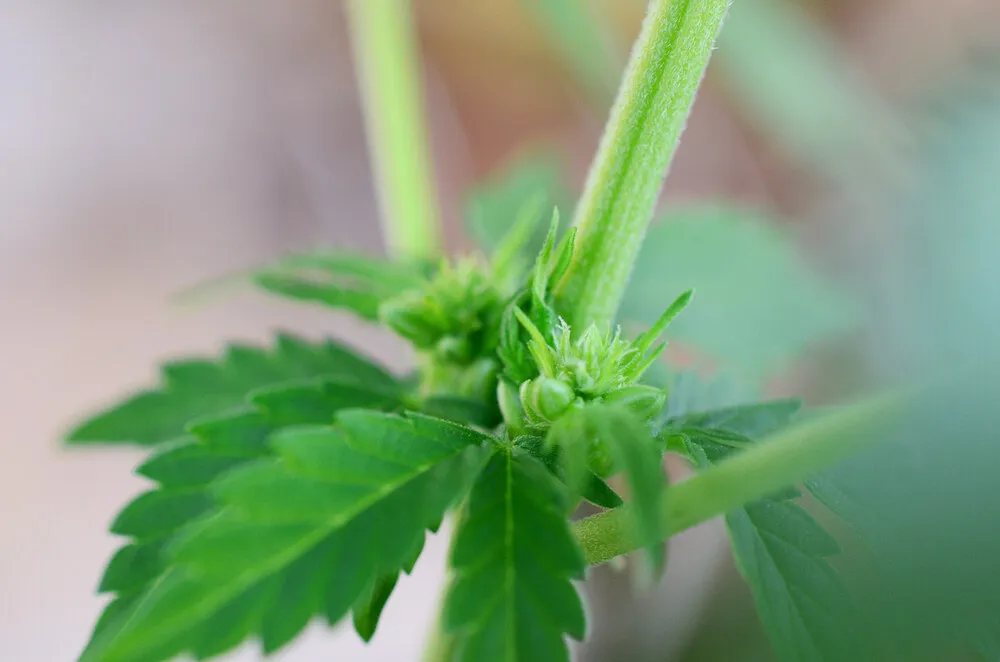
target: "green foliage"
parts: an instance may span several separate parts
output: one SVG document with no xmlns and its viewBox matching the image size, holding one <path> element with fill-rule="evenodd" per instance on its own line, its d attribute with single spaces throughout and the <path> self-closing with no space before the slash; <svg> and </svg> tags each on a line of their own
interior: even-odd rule
<svg viewBox="0 0 1000 662">
<path fill-rule="evenodd" d="M 621 66 L 612 44 L 605 33 L 602 25 L 588 8 L 587 3 L 576 0 L 525 0 L 522 4 L 531 12 L 559 49 L 567 63 L 598 105 L 605 106 L 611 103 Z"/>
<path fill-rule="evenodd" d="M 866 659 L 866 639 L 858 612 L 828 559 L 840 552 L 839 544 L 793 499 L 800 493 L 792 488 L 744 505 L 725 514 L 737 567 L 750 586 L 760 619 L 780 660 L 790 662 L 804 660 L 843 662 Z M 662 433 L 668 437 L 672 447 L 686 454 L 698 467 L 707 468 L 748 447 L 755 439 L 771 434 L 787 425 L 800 406 L 798 402 L 787 400 L 682 415 L 668 420 Z"/>
<path fill-rule="evenodd" d="M 570 486 L 577 488 L 591 484 L 591 472 L 599 476 L 621 473 L 624 477 L 631 497 L 629 503 L 638 547 L 643 549 L 649 562 L 650 576 L 655 577 L 662 571 L 666 561 L 665 534 L 663 519 L 662 497 L 665 485 L 665 476 L 661 463 L 661 453 L 645 419 L 621 404 L 594 404 L 579 409 L 559 421 L 549 434 L 549 443 L 559 448 L 565 456 Z"/>
<path fill-rule="evenodd" d="M 457 526 L 449 563 L 455 576 L 447 593 L 443 617 L 444 628 L 455 636 L 454 661 L 479 662 L 507 660 L 553 662 L 570 660 L 564 636 L 582 639 L 585 633 L 585 616 L 581 601 L 570 580 L 583 578 L 584 560 L 571 534 L 566 517 L 570 503 L 565 490 L 540 463 L 519 449 L 497 449 L 475 482 Z"/>
<path fill-rule="evenodd" d="M 521 244 L 521 257 L 528 266 L 540 249 L 546 236 L 545 222 L 550 209 L 559 208 L 567 211 L 572 208 L 570 195 L 563 186 L 558 161 L 551 153 L 531 152 L 518 155 L 497 172 L 471 190 L 466 199 L 464 216 L 467 229 L 478 246 L 489 255 L 493 255 L 508 236 L 515 221 L 525 210 L 526 202 L 538 200 L 526 223 L 533 220 Z"/>
<path fill-rule="evenodd" d="M 650 323 L 659 314 L 663 292 L 676 292 L 697 284 L 699 303 L 671 327 L 676 341 L 698 352 L 710 365 L 720 365 L 738 376 L 755 381 L 781 369 L 815 343 L 833 338 L 851 327 L 857 310 L 843 295 L 826 284 L 801 261 L 793 242 L 759 216 L 725 208 L 704 207 L 672 211 L 651 228 L 642 249 L 621 310 L 622 319 Z"/>
<path fill-rule="evenodd" d="M 99 442 L 130 443 L 152 445 L 182 437 L 187 424 L 198 418 L 241 405 L 250 392 L 265 387 L 310 378 L 329 378 L 362 390 L 378 391 L 391 399 L 398 391 L 397 381 L 382 368 L 330 340 L 311 342 L 282 333 L 271 350 L 240 344 L 230 345 L 220 360 L 194 359 L 172 362 L 163 366 L 161 387 L 135 395 L 78 426 L 68 434 L 68 442 L 78 444 Z"/>
<path fill-rule="evenodd" d="M 323 614 L 332 625 L 353 608 L 360 634 L 370 638 L 397 572 L 411 568 L 428 529 L 435 529 L 450 506 L 462 497 L 488 438 L 452 423 L 415 415 L 404 418 L 362 410 L 340 411 L 334 425 L 283 428 L 269 438 L 276 457 L 253 460 L 216 478 L 208 488 L 217 505 L 209 514 L 189 521 L 162 550 L 162 565 L 155 577 L 134 593 L 120 594 L 99 626 L 82 659 L 86 661 L 164 660 L 186 651 L 201 658 L 222 653 L 251 636 L 259 636 L 265 653 L 276 650 L 296 635 L 314 615 Z M 130 518 L 157 527 L 156 510 L 145 508 Z"/>
<path fill-rule="evenodd" d="M 426 538 L 454 508 L 459 514 L 449 563 L 452 575 L 441 618 L 447 641 L 432 650 L 446 660 L 525 662 L 569 659 L 568 640 L 585 637 L 585 611 L 572 581 L 582 579 L 585 565 L 642 548 L 653 574 L 663 570 L 666 536 L 726 511 L 738 565 L 751 585 L 762 620 L 783 660 L 834 660 L 854 642 L 849 602 L 827 561 L 838 546 L 798 505 L 788 484 L 844 454 L 834 443 L 873 415 L 864 407 L 749 450 L 755 440 L 783 427 L 799 407 L 791 401 L 746 405 L 744 395 L 705 389 L 652 371 L 665 346 L 658 339 L 692 298 L 687 290 L 663 314 L 660 294 L 687 279 L 710 286 L 702 320 L 678 335 L 704 356 L 756 379 L 826 332 L 841 318 L 826 290 L 805 278 L 784 244 L 754 226 L 745 237 L 731 215 L 665 224 L 651 235 L 625 313 L 650 327 L 629 342 L 613 324 L 667 166 L 671 160 L 729 0 L 654 0 L 572 228 L 560 225 L 558 172 L 541 160 L 506 173 L 471 199 L 469 218 L 491 261 L 477 255 L 430 264 L 435 235 L 427 230 L 430 196 L 410 158 L 377 164 L 385 209 L 416 201 L 390 245 L 413 261 L 400 264 L 329 251 L 293 256 L 253 275 L 259 286 L 281 296 L 343 309 L 392 329 L 416 349 L 418 369 L 405 380 L 329 341 L 316 344 L 281 335 L 272 351 L 233 345 L 221 359 L 169 363 L 160 389 L 139 394 L 76 429 L 70 440 L 162 444 L 138 471 L 156 484 L 121 510 L 111 531 L 128 539 L 108 565 L 99 589 L 112 595 L 81 662 L 160 662 L 182 655 L 208 659 L 255 639 L 267 655 L 289 643 L 317 616 L 335 625 L 350 613 L 359 636 L 369 641 L 401 575 L 413 569 Z M 414 77 L 402 71 L 392 31 L 407 39 L 408 14 L 394 11 L 389 30 L 380 30 L 360 0 L 350 3 L 368 92 L 389 92 L 397 80 L 412 124 Z M 701 472 L 667 490 L 661 462 L 664 449 L 688 454 Z M 394 137 L 381 154 L 397 153 L 415 128 L 394 124 L 385 99 L 372 98 L 375 117 Z M 563 44 L 579 58 L 594 44 L 597 32 L 575 31 Z M 581 498 L 611 510 L 574 526 L 569 521 Z M 546 1 L 537 8 L 551 18 L 570 15 L 570 4 Z M 626 505 L 604 478 L 622 475 L 631 497 Z M 799 441 L 811 429 L 823 443 L 806 455 Z M 803 318 L 780 319 L 765 304 Z M 547 235 L 541 222 L 554 206 Z"/>
<path fill-rule="evenodd" d="M 315 251 L 283 258 L 253 273 L 254 283 L 270 293 L 300 301 L 318 303 L 329 307 L 349 310 L 363 319 L 374 321 L 378 319 L 379 306 L 383 301 L 420 286 L 428 270 L 420 264 L 396 263 L 360 255 L 333 251 Z"/>
</svg>

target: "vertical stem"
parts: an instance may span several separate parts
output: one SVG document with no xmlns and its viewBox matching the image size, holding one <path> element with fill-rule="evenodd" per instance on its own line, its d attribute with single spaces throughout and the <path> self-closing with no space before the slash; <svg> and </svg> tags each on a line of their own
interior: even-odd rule
<svg viewBox="0 0 1000 662">
<path fill-rule="evenodd" d="M 440 226 L 420 80 L 419 55 L 410 0 L 349 0 L 346 4 L 359 84 L 365 112 L 365 121 L 385 243 L 390 256 L 412 259 L 432 257 L 440 248 Z"/>
<path fill-rule="evenodd" d="M 640 35 L 632 51 L 626 75 L 607 124 L 574 220 L 578 230 L 575 259 L 557 292 L 559 311 L 571 325 L 585 325 L 592 321 L 606 324 L 614 319 L 655 206 L 662 185 L 731 0 L 652 0 Z"/>
</svg>

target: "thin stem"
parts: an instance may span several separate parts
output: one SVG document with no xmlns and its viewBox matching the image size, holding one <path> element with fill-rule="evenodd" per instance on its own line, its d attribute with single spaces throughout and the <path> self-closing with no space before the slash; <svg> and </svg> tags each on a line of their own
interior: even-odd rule
<svg viewBox="0 0 1000 662">
<path fill-rule="evenodd" d="M 432 258 L 440 249 L 440 225 L 421 89 L 418 48 L 410 0 L 349 0 L 346 5 L 355 57 L 357 74 L 365 111 L 365 121 L 385 243 L 391 256 L 409 259 Z"/>
<path fill-rule="evenodd" d="M 608 323 L 615 317 L 657 200 L 658 195 L 673 156 L 731 0 L 652 0 L 641 34 L 632 51 L 626 75 L 607 124 L 573 223 L 579 230 L 574 261 L 558 292 L 559 311 L 572 325 L 579 326 L 591 322 Z"/>
<path fill-rule="evenodd" d="M 877 433 L 898 411 L 901 398 L 894 394 L 879 397 L 840 409 L 792 428 L 759 445 L 668 489 L 663 498 L 665 532 L 668 537 L 786 487 L 797 483 L 870 445 L 881 436 Z M 573 527 L 589 563 L 597 564 L 638 549 L 637 539 L 633 532 L 631 515 L 625 507 L 579 520 Z"/>
</svg>

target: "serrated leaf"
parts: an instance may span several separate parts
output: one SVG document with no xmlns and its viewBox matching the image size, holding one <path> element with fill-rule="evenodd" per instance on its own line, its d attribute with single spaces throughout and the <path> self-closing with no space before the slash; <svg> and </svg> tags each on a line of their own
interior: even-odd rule
<svg viewBox="0 0 1000 662">
<path fill-rule="evenodd" d="M 475 482 L 456 530 L 449 562 L 455 576 L 444 601 L 443 625 L 456 639 L 456 662 L 554 662 L 570 660 L 564 636 L 580 639 L 585 635 L 585 616 L 581 600 L 570 580 L 581 578 L 586 564 L 570 531 L 566 513 L 568 506 L 566 490 L 539 461 L 518 448 L 496 450 Z"/>
<path fill-rule="evenodd" d="M 269 349 L 239 345 L 231 345 L 220 360 L 195 359 L 168 363 L 163 368 L 163 380 L 159 388 L 137 394 L 77 427 L 66 437 L 70 443 L 114 442 L 152 445 L 182 437 L 187 425 L 196 419 L 241 405 L 250 392 L 261 388 L 314 377 L 337 377 L 350 379 L 352 383 L 374 386 L 387 390 L 397 388 L 395 380 L 385 370 L 369 360 L 332 341 L 311 342 L 288 335 L 279 335 L 274 347 Z"/>
<path fill-rule="evenodd" d="M 409 567 L 427 529 L 437 526 L 446 510 L 460 497 L 468 481 L 470 454 L 476 455 L 490 438 L 461 426 L 419 415 L 405 418 L 368 411 L 341 411 L 334 426 L 282 429 L 273 439 L 278 458 L 257 460 L 224 475 L 212 485 L 220 504 L 219 511 L 188 526 L 168 547 L 169 567 L 129 608 L 126 618 L 99 631 L 83 656 L 86 662 L 128 661 L 149 656 L 161 661 L 187 650 L 196 654 L 226 650 L 257 631 L 270 651 L 294 637 L 315 613 L 325 613 L 332 623 L 342 618 L 377 576 Z M 305 604 L 290 608 L 276 601 L 295 597 Z"/>
<path fill-rule="evenodd" d="M 158 489 L 141 494 L 124 508 L 115 519 L 110 528 L 111 533 L 131 537 L 139 541 L 153 540 L 174 532 L 182 525 L 206 512 L 212 505 L 211 498 L 204 491 L 193 489 Z"/>
<path fill-rule="evenodd" d="M 677 426 L 730 431 L 751 439 L 759 439 L 771 434 L 787 426 L 801 409 L 801 401 L 794 399 L 781 399 L 757 403 L 737 405 L 687 413 L 681 416 L 674 416 L 667 419 L 665 426 L 670 427 Z"/>
<path fill-rule="evenodd" d="M 349 310 L 365 320 L 374 321 L 378 320 L 378 310 L 382 299 L 373 293 L 344 287 L 329 283 L 318 283 L 299 276 L 265 272 L 256 275 L 254 281 L 260 287 L 270 293 L 303 302 L 319 303 L 332 308 Z"/>
<path fill-rule="evenodd" d="M 849 330 L 857 315 L 856 306 L 806 266 L 792 241 L 770 222 L 753 213 L 732 208 L 706 208 L 675 209 L 650 228 L 619 314 L 625 320 L 651 324 L 674 295 L 696 285 L 699 300 L 671 325 L 671 338 L 698 352 L 711 363 L 754 382 L 781 369 L 812 346 Z"/>
<path fill-rule="evenodd" d="M 771 497 L 755 501 L 726 514 L 725 518 L 737 567 L 750 586 L 761 622 L 780 660 L 784 662 L 814 661 L 819 662 L 851 662 L 865 659 L 866 639 L 857 610 L 827 559 L 840 551 L 837 541 L 815 521 L 810 514 L 793 501 L 799 494 L 798 489 L 791 488 Z M 699 467 L 707 467 L 741 451 L 754 442 L 740 431 L 764 430 L 768 433 L 783 426 L 799 406 L 787 400 L 680 417 L 707 425 L 703 428 L 685 427 L 680 428 L 688 454 Z M 721 427 L 709 427 L 714 422 Z"/>
<path fill-rule="evenodd" d="M 208 510 L 213 502 L 205 488 L 222 474 L 254 460 L 273 455 L 267 441 L 274 430 L 290 424 L 317 424 L 332 421 L 337 411 L 352 403 L 378 406 L 383 398 L 380 391 L 352 390 L 347 398 L 343 398 L 342 383 L 325 380 L 308 380 L 252 393 L 248 399 L 251 404 L 220 415 L 199 420 L 189 427 L 190 436 L 156 454 L 138 469 L 138 473 L 159 482 L 161 488 L 141 495 L 125 508 L 112 526 L 112 531 L 137 539 L 121 548 L 111 560 L 100 583 L 99 591 L 125 595 L 140 591 L 162 573 L 166 563 L 164 549 L 170 536 Z"/>
<path fill-rule="evenodd" d="M 405 291 L 419 288 L 427 271 L 422 265 L 392 262 L 363 255 L 324 251 L 288 256 L 253 273 L 253 280 L 257 285 L 270 293 L 300 301 L 322 304 L 329 307 L 348 310 L 369 321 L 377 321 L 379 308 L 382 302 Z"/>
<path fill-rule="evenodd" d="M 850 599 L 835 572 L 825 559 L 839 551 L 836 541 L 801 507 L 788 500 L 765 499 L 728 513 L 726 519 L 738 568 L 751 587 L 758 614 L 779 659 L 787 662 L 812 661 L 848 662 L 865 659 L 863 654 L 865 637 Z"/>
<path fill-rule="evenodd" d="M 362 597 L 352 611 L 354 627 L 359 636 L 366 642 L 370 641 L 374 634 L 383 609 L 397 583 L 399 577 L 399 573 L 392 573 L 377 578 L 373 584 L 370 592 Z"/>
</svg>

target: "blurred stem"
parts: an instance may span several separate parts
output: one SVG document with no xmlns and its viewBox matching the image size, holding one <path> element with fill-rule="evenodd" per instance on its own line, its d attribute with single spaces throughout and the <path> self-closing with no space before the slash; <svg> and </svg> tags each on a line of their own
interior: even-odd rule
<svg viewBox="0 0 1000 662">
<path fill-rule="evenodd" d="M 410 0 L 349 0 L 346 4 L 358 80 L 365 112 L 365 121 L 382 224 L 383 237 L 389 254 L 394 257 L 409 259 L 431 258 L 439 251 L 441 232 L 423 102 L 419 62 L 420 58 Z"/>
<path fill-rule="evenodd" d="M 586 326 L 589 322 L 610 323 L 616 315 L 662 186 L 731 0 L 652 0 L 587 180 L 574 220 L 578 233 L 574 260 L 557 293 L 560 312 L 572 326 Z"/>
<path fill-rule="evenodd" d="M 440 623 L 436 623 L 431 632 L 431 636 L 427 644 L 422 657 L 422 662 L 450 662 L 454 655 L 454 639 L 450 634 L 446 633 Z M 437 619 L 440 621 L 440 614 Z"/>
<path fill-rule="evenodd" d="M 890 422 L 903 402 L 898 393 L 879 396 L 816 418 L 776 435 L 770 440 L 753 447 L 668 489 L 663 496 L 664 529 L 668 537 L 784 488 L 798 483 L 867 447 L 878 439 L 881 427 Z M 573 527 L 589 563 L 597 564 L 636 550 L 638 545 L 627 506 L 579 520 Z"/>
</svg>

